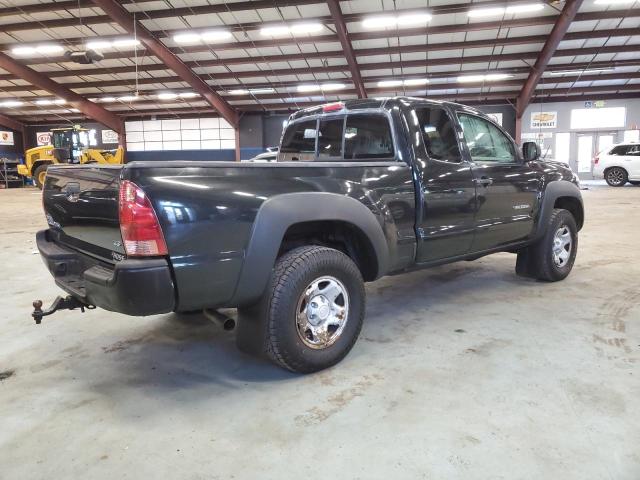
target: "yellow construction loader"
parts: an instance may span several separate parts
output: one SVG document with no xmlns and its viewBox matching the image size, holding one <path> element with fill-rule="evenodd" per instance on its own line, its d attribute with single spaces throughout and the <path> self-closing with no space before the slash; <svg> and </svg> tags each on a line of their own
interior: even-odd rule
<svg viewBox="0 0 640 480">
<path fill-rule="evenodd" d="M 114 150 L 102 150 L 90 147 L 89 130 L 76 125 L 72 127 L 52 129 L 51 133 L 52 145 L 41 146 L 29 149 L 25 152 L 25 163 L 18 166 L 18 173 L 24 176 L 33 178 L 37 186 L 42 189 L 46 175 L 46 171 L 49 165 L 61 163 L 81 163 L 122 164 L 124 160 L 124 149 L 120 146 Z"/>
</svg>

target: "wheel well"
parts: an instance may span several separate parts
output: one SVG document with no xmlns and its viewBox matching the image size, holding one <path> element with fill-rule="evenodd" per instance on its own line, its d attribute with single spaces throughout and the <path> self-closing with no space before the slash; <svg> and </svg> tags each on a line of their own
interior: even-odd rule
<svg viewBox="0 0 640 480">
<path fill-rule="evenodd" d="M 560 197 L 556 199 L 554 204 L 554 208 L 564 209 L 569 211 L 573 216 L 576 221 L 577 227 L 579 231 L 582 227 L 584 222 L 584 215 L 583 208 L 580 202 L 577 198 L 573 197 Z"/>
<path fill-rule="evenodd" d="M 623 167 L 618 165 L 612 165 L 604 169 L 603 173 L 605 176 L 607 172 L 613 168 L 618 168 L 622 170 L 628 175 L 628 171 Z"/>
<path fill-rule="evenodd" d="M 305 245 L 321 245 L 339 250 L 351 258 L 357 265 L 365 281 L 371 281 L 377 277 L 378 268 L 378 260 L 372 244 L 364 232 L 356 226 L 347 222 L 331 220 L 325 221 L 314 221 L 298 223 L 289 227 L 285 233 L 279 252 L 279 256 L 294 248 Z"/>
</svg>

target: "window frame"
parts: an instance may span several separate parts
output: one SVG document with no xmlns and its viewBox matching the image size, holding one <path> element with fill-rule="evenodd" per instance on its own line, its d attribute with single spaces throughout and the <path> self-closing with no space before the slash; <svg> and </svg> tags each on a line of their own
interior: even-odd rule
<svg viewBox="0 0 640 480">
<path fill-rule="evenodd" d="M 366 108 L 338 112 L 329 114 L 318 114 L 301 117 L 289 122 L 282 132 L 280 143 L 280 147 L 284 138 L 285 130 L 299 123 L 315 120 L 316 124 L 315 148 L 313 160 L 309 161 L 295 161 L 291 160 L 283 161 L 276 160 L 277 163 L 287 163 L 291 162 L 305 164 L 321 163 L 366 164 L 404 163 L 398 157 L 398 145 L 396 132 L 390 111 L 380 108 L 372 109 Z M 386 121 L 391 137 L 393 154 L 389 157 L 382 158 L 356 159 L 345 159 L 345 152 L 346 140 L 345 136 L 348 117 L 353 115 L 382 116 Z M 334 157 L 319 159 L 318 154 L 320 120 L 334 120 L 340 118 L 343 120 L 342 135 L 342 144 L 341 148 L 342 154 L 340 157 Z"/>
<path fill-rule="evenodd" d="M 464 151 L 470 163 L 486 165 L 519 165 L 523 163 L 523 158 L 520 150 L 515 142 L 509 134 L 499 125 L 490 118 L 477 112 L 461 109 L 455 109 L 456 119 L 460 129 L 461 142 L 463 145 Z M 515 161 L 511 162 L 486 161 L 478 160 L 474 160 L 470 152 L 465 138 L 461 120 L 460 119 L 460 115 L 467 115 L 488 122 L 496 128 L 507 138 L 513 148 Z"/>
</svg>

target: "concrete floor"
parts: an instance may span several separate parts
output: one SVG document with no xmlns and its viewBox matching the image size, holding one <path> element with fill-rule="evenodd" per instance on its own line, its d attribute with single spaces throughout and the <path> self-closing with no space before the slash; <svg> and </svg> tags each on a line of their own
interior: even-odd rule
<svg viewBox="0 0 640 480">
<path fill-rule="evenodd" d="M 58 313 L 38 327 L 30 322 L 30 304 L 36 297 L 49 301 L 59 293 L 34 250 L 34 232 L 45 225 L 36 191 L 0 191 L 0 263 L 3 269 L 0 308 L 0 370 L 14 373 L 0 382 L 0 479 L 78 478 L 103 479 L 177 478 L 196 479 L 317 478 L 638 480 L 640 470 L 640 188 L 595 187 L 583 193 L 588 216 L 573 274 L 563 283 L 547 284 L 520 279 L 514 275 L 515 256 L 505 254 L 382 280 L 368 286 L 368 313 L 360 340 L 345 361 L 329 371 L 309 376 L 293 375 L 237 352 L 232 337 L 197 316 L 186 319 L 170 315 L 134 319 L 104 311 Z"/>
</svg>

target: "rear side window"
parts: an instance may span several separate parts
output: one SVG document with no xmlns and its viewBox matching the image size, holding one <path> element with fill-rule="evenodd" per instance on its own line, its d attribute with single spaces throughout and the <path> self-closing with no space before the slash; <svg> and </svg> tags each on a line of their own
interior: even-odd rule
<svg viewBox="0 0 640 480">
<path fill-rule="evenodd" d="M 315 119 L 293 123 L 289 125 L 284 133 L 281 146 L 278 157 L 278 161 L 313 161 L 315 156 L 315 150 L 317 121 Z"/>
<path fill-rule="evenodd" d="M 430 158 L 438 160 L 453 162 L 461 162 L 461 156 L 455 127 L 448 114 L 444 109 L 435 107 L 417 108 L 415 111 L 426 149 Z"/>
<path fill-rule="evenodd" d="M 628 150 L 626 154 L 632 156 L 640 156 L 640 145 L 630 145 Z"/>
<path fill-rule="evenodd" d="M 318 160 L 338 159 L 342 159 L 342 146 L 343 134 L 344 118 L 330 119 L 321 119 L 320 121 L 318 133 Z"/>
<path fill-rule="evenodd" d="M 388 120 L 385 116 L 377 114 L 373 115 L 369 114 L 354 114 L 347 116 L 344 138 L 345 138 L 345 149 L 344 156 L 345 160 L 370 160 L 392 158 L 394 157 L 394 150 L 392 137 L 390 127 Z"/>
<path fill-rule="evenodd" d="M 619 145 L 615 147 L 609 152 L 609 155 L 626 155 L 627 153 L 628 146 L 624 145 Z"/>
</svg>

